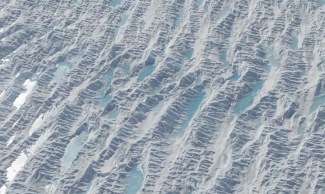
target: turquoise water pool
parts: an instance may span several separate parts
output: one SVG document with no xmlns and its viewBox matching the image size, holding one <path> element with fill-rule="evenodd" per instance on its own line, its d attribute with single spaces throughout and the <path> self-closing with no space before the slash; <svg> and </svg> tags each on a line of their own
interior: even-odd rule
<svg viewBox="0 0 325 194">
<path fill-rule="evenodd" d="M 234 68 L 233 75 L 231 78 L 228 79 L 231 81 L 237 81 L 238 80 L 240 76 L 237 70 L 235 69 Z"/>
<path fill-rule="evenodd" d="M 292 39 L 292 43 L 290 44 L 290 48 L 294 50 L 296 50 L 298 47 L 298 38 L 297 37 L 293 37 Z"/>
<path fill-rule="evenodd" d="M 175 23 L 176 27 L 179 27 L 181 23 L 184 19 L 185 13 L 184 8 L 182 8 L 182 10 L 181 8 L 178 16 L 176 20 L 176 25 Z"/>
<path fill-rule="evenodd" d="M 185 132 L 185 131 L 193 117 L 196 112 L 200 106 L 204 98 L 205 94 L 202 89 L 201 91 L 200 91 L 192 97 L 187 106 L 186 109 L 185 117 L 182 123 L 181 122 L 181 126 L 178 132 L 177 130 L 176 133 L 172 136 L 178 137 L 182 137 Z"/>
<path fill-rule="evenodd" d="M 105 73 L 101 78 L 102 81 L 107 83 L 106 84 L 105 87 L 99 92 L 100 98 L 101 96 L 101 101 L 100 103 L 101 107 L 105 107 L 107 104 L 112 98 L 113 97 L 109 95 L 105 95 L 105 92 L 109 89 L 113 76 L 114 71 L 115 70 L 111 69 Z"/>
<path fill-rule="evenodd" d="M 319 6 L 323 6 L 325 2 L 324 0 L 316 0 L 317 5 Z"/>
<path fill-rule="evenodd" d="M 117 109 L 115 109 L 109 113 L 109 117 L 112 118 L 116 118 L 119 114 L 119 110 Z"/>
<path fill-rule="evenodd" d="M 203 0 L 197 0 L 197 4 L 199 7 L 203 4 Z"/>
<path fill-rule="evenodd" d="M 137 82 L 141 82 L 142 81 L 146 78 L 151 75 L 151 74 L 154 70 L 154 65 L 148 65 L 144 67 L 140 73 L 138 78 Z"/>
<path fill-rule="evenodd" d="M 184 58 L 186 60 L 190 60 L 192 57 L 194 50 L 195 49 L 192 48 L 188 49 L 188 50 L 185 55 Z"/>
<path fill-rule="evenodd" d="M 122 4 L 120 3 L 123 1 L 119 0 L 114 0 L 111 2 L 111 6 L 116 7 Z"/>
<path fill-rule="evenodd" d="M 134 167 L 129 173 L 125 180 L 126 185 L 127 183 L 127 187 L 125 193 L 126 194 L 136 194 L 140 189 L 142 185 L 142 183 L 144 179 L 144 177 L 141 171 L 136 167 Z"/>
<path fill-rule="evenodd" d="M 258 82 L 252 89 L 252 90 L 239 100 L 236 104 L 233 111 L 234 111 L 235 114 L 238 114 L 246 110 L 246 108 L 250 106 L 252 104 L 254 97 L 254 96 L 263 86 L 263 82 Z"/>
<path fill-rule="evenodd" d="M 123 73 L 128 76 L 130 75 L 130 67 L 120 67 Z"/>
<path fill-rule="evenodd" d="M 125 25 L 128 19 L 129 15 L 125 14 L 122 14 L 121 18 L 123 19 L 119 22 L 118 26 L 119 24 L 120 28 L 122 25 L 123 27 L 124 23 Z"/>
<path fill-rule="evenodd" d="M 312 113 L 318 109 L 321 105 L 325 103 L 325 95 L 321 95 L 321 96 L 316 97 L 311 107 L 310 108 L 310 113 Z"/>
</svg>

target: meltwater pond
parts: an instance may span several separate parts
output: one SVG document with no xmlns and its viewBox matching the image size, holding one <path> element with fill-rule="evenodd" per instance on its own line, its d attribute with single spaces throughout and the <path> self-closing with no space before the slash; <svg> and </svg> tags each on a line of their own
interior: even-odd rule
<svg viewBox="0 0 325 194">
<path fill-rule="evenodd" d="M 189 48 L 184 57 L 184 59 L 189 60 L 191 59 L 193 54 L 194 50 L 193 48 Z"/>
<path fill-rule="evenodd" d="M 192 97 L 189 103 L 186 108 L 185 118 L 181 124 L 180 130 L 178 131 L 174 134 L 171 136 L 180 137 L 185 133 L 185 131 L 193 117 L 196 112 L 200 106 L 204 98 L 205 94 L 202 89 L 201 91 L 200 91 Z"/>
<path fill-rule="evenodd" d="M 114 70 L 110 69 L 112 70 L 107 71 L 101 78 L 102 81 L 106 82 L 106 84 L 104 88 L 99 92 L 99 94 L 101 98 L 100 106 L 103 107 L 105 107 L 107 104 L 112 98 L 113 97 L 109 95 L 105 95 L 105 93 L 108 89 L 110 86 L 113 76 Z"/>
<path fill-rule="evenodd" d="M 319 6 L 323 6 L 325 2 L 325 0 L 316 0 L 317 5 Z"/>
<path fill-rule="evenodd" d="M 280 67 L 281 65 L 278 60 L 273 56 L 275 55 L 270 55 L 268 58 L 269 61 L 271 65 L 274 65 L 276 67 Z"/>
<path fill-rule="evenodd" d="M 310 108 L 310 113 L 312 113 L 318 109 L 322 104 L 325 104 L 325 94 L 317 97 L 316 97 L 311 107 Z"/>
<path fill-rule="evenodd" d="M 119 110 L 116 108 L 110 112 L 109 115 L 110 118 L 116 118 L 119 114 Z"/>
<path fill-rule="evenodd" d="M 238 72 L 238 70 L 234 69 L 233 70 L 233 76 L 228 79 L 231 81 L 237 81 L 238 80 L 240 76 Z"/>
<path fill-rule="evenodd" d="M 248 107 L 252 104 L 254 96 L 262 87 L 263 86 L 263 82 L 258 82 L 252 89 L 252 90 L 239 100 L 236 104 L 234 108 L 234 113 L 238 114 L 244 111 Z"/>
<path fill-rule="evenodd" d="M 151 75 L 151 74 L 154 70 L 154 68 L 155 68 L 153 64 L 152 65 L 148 65 L 143 68 L 139 75 L 137 82 L 141 82 L 142 81 L 146 78 Z"/>
<path fill-rule="evenodd" d="M 121 1 L 123 0 L 114 0 L 111 2 L 111 6 L 115 7 L 121 5 Z"/>
<path fill-rule="evenodd" d="M 199 7 L 203 4 L 203 0 L 197 0 L 197 4 Z"/>
<path fill-rule="evenodd" d="M 130 74 L 130 67 L 119 67 L 125 75 L 129 76 Z"/>
<path fill-rule="evenodd" d="M 228 162 L 228 158 L 229 158 L 228 154 L 224 154 L 223 157 L 223 162 L 226 163 Z"/>
<path fill-rule="evenodd" d="M 136 167 L 134 167 L 129 173 L 125 180 L 126 185 L 127 183 L 127 187 L 125 193 L 126 194 L 136 194 L 140 189 L 142 185 L 142 183 L 144 179 L 144 177 L 141 171 Z"/>
<path fill-rule="evenodd" d="M 178 16 L 176 20 L 176 25 L 175 23 L 176 27 L 179 27 L 181 23 L 184 19 L 185 11 L 184 13 L 184 8 L 182 8 L 182 10 L 181 8 Z"/>
<path fill-rule="evenodd" d="M 105 107 L 108 103 L 109 102 L 113 99 L 112 98 L 110 95 L 108 95 L 104 96 L 101 100 L 101 104 L 100 102 L 101 107 Z"/>
<path fill-rule="evenodd" d="M 122 20 L 120 21 L 118 25 L 120 26 L 124 26 L 122 25 L 126 24 L 127 21 L 129 16 L 128 14 L 122 14 L 121 16 Z"/>
<path fill-rule="evenodd" d="M 298 47 L 298 38 L 297 37 L 293 37 L 292 40 L 292 42 L 290 46 L 290 49 L 296 50 Z"/>
</svg>

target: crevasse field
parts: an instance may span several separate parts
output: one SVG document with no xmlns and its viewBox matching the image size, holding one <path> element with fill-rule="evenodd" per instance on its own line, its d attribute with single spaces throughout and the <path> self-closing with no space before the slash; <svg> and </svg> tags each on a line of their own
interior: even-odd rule
<svg viewBox="0 0 325 194">
<path fill-rule="evenodd" d="M 0 0 L 0 194 L 232 194 L 325 194 L 325 0 Z"/>
</svg>

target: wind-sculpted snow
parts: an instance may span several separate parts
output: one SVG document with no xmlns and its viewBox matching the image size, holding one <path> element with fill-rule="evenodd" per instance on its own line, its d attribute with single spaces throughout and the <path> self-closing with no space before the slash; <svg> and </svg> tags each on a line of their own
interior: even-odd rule
<svg viewBox="0 0 325 194">
<path fill-rule="evenodd" d="M 80 194 L 124 193 L 128 194 L 143 193 L 209 193 L 213 194 L 244 193 L 325 193 L 325 132 L 325 13 L 323 0 L 294 1 L 290 0 L 225 0 L 113 0 L 3 0 L 0 4 L 0 194 L 42 193 L 59 194 L 73 193 Z"/>
</svg>

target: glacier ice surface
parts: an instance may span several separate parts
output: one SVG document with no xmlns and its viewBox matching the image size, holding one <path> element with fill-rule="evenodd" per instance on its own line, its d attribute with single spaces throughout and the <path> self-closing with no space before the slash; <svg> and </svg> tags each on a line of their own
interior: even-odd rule
<svg viewBox="0 0 325 194">
<path fill-rule="evenodd" d="M 324 193 L 324 157 L 325 73 L 324 0 L 282 1 L 248 0 L 219 1 L 213 0 L 160 1 L 154 0 L 138 1 L 128 0 L 90 1 L 74 0 L 70 1 L 40 0 L 36 1 L 20 0 L 16 1 L 0 1 L 0 148 L 0 193 L 118 193 L 262 193 Z"/>
<path fill-rule="evenodd" d="M 137 167 L 133 167 L 129 173 L 128 174 L 125 180 L 126 184 L 128 185 L 125 192 L 127 194 L 136 194 L 139 190 L 141 188 L 144 177 L 142 173 Z"/>
</svg>

